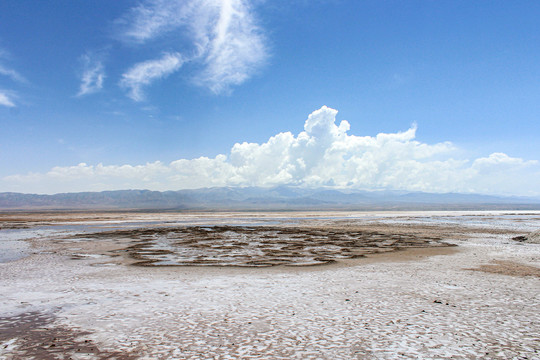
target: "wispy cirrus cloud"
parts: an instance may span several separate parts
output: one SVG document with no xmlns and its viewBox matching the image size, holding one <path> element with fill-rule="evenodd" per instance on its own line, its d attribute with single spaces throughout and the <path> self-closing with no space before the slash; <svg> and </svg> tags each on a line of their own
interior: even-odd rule
<svg viewBox="0 0 540 360">
<path fill-rule="evenodd" d="M 181 67 L 183 62 L 182 57 L 179 53 L 165 53 L 161 58 L 142 62 L 135 65 L 122 75 L 121 86 L 129 90 L 129 97 L 136 101 L 140 101 L 144 99 L 144 94 L 142 90 L 143 86 L 149 85 L 153 81 L 169 76 Z"/>
<path fill-rule="evenodd" d="M 181 1 L 175 0 L 148 0 L 135 7 L 131 8 L 129 12 L 115 22 L 122 28 L 119 35 L 121 39 L 138 43 L 143 43 L 148 40 L 155 38 L 175 29 L 185 24 L 189 16 L 193 16 L 194 11 L 193 6 L 197 2 L 192 0 Z"/>
<path fill-rule="evenodd" d="M 176 49 L 184 54 L 184 60 L 195 64 L 201 69 L 194 74 L 192 82 L 209 89 L 216 94 L 229 92 L 232 86 L 240 85 L 254 75 L 265 62 L 268 56 L 266 42 L 261 28 L 257 25 L 253 11 L 247 0 L 148 0 L 134 8 L 125 16 L 117 21 L 122 24 L 121 37 L 125 40 L 134 42 L 142 46 L 148 42 L 164 36 L 172 37 Z"/>
<path fill-rule="evenodd" d="M 105 72 L 103 64 L 101 60 L 89 54 L 84 54 L 86 55 L 81 56 L 81 61 L 83 65 L 83 68 L 81 76 L 81 82 L 79 90 L 77 94 L 78 97 L 98 92 L 103 88 L 103 84 L 105 77 Z"/>
<path fill-rule="evenodd" d="M 26 83 L 27 81 L 25 77 L 23 76 L 18 72 L 12 68 L 4 64 L 2 60 L 9 60 L 11 56 L 10 55 L 6 50 L 2 49 L 0 49 L 0 75 L 5 76 L 16 82 L 22 83 Z"/>
<path fill-rule="evenodd" d="M 10 78 L 14 81 L 21 83 L 25 83 L 28 81 L 21 74 L 14 70 L 5 66 L 0 63 L 0 75 L 6 76 Z"/>
<path fill-rule="evenodd" d="M 449 142 L 430 144 L 416 140 L 416 126 L 402 132 L 382 133 L 375 136 L 358 136 L 349 134 L 350 124 L 346 121 L 336 122 L 336 110 L 327 107 L 323 107 L 308 116 L 303 131 L 296 135 L 289 132 L 278 133 L 262 144 L 245 142 L 234 144 L 228 154 L 220 154 L 213 158 L 207 157 L 175 160 L 167 164 L 158 161 L 141 165 L 101 165 L 82 164 L 68 167 L 56 167 L 45 173 L 8 176 L 0 179 L 0 187 L 7 191 L 45 192 L 103 190 L 138 188 L 157 190 L 166 190 L 220 186 L 260 186 L 293 185 L 298 186 L 361 189 L 384 189 L 435 192 L 452 192 L 527 195 L 540 195 L 537 180 L 540 176 L 540 166 L 538 160 L 526 160 L 509 156 L 503 153 L 495 153 L 472 160 L 453 158 L 461 151 Z"/>
<path fill-rule="evenodd" d="M 0 77 L 6 77 L 15 82 L 20 83 L 27 83 L 27 80 L 18 72 L 12 68 L 7 66 L 3 62 L 11 58 L 10 54 L 4 49 L 0 48 Z M 13 91 L 4 89 L 0 89 L 0 106 L 11 107 L 16 107 L 16 104 L 14 100 L 15 96 Z"/>
<path fill-rule="evenodd" d="M 213 21 L 211 16 L 206 24 L 196 24 L 195 29 L 197 47 L 202 48 L 201 55 L 205 68 L 196 78 L 196 82 L 207 87 L 215 93 L 220 93 L 229 90 L 230 86 L 241 84 L 254 74 L 259 67 L 264 63 L 267 57 L 267 52 L 263 37 L 251 13 L 248 5 L 245 1 L 237 0 L 223 0 L 220 5 L 217 23 Z"/>
<path fill-rule="evenodd" d="M 16 106 L 12 98 L 12 97 L 7 91 L 0 89 L 0 106 L 10 107 L 14 107 Z"/>
</svg>

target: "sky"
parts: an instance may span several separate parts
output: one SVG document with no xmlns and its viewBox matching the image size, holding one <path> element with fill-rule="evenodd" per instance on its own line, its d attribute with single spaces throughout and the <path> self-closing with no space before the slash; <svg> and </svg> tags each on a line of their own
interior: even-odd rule
<svg viewBox="0 0 540 360">
<path fill-rule="evenodd" d="M 85 1 L 81 0 L 43 1 L 21 0 L 0 2 L 0 192 L 50 193 L 128 189 L 174 190 L 218 186 L 274 186 L 283 185 L 345 189 L 475 193 L 540 197 L 540 1 L 488 1 L 204 0 Z"/>
</svg>

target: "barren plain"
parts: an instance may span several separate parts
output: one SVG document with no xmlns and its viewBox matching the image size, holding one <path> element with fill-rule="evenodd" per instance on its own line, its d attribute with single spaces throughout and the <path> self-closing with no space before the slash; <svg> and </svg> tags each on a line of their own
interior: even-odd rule
<svg viewBox="0 0 540 360">
<path fill-rule="evenodd" d="M 475 211 L 469 212 L 244 212 L 191 213 L 187 212 L 15 213 L 0 214 L 0 359 L 197 359 L 204 358 L 227 359 L 271 358 L 276 359 L 477 359 L 540 359 L 540 246 L 539 242 L 540 212 Z"/>
</svg>

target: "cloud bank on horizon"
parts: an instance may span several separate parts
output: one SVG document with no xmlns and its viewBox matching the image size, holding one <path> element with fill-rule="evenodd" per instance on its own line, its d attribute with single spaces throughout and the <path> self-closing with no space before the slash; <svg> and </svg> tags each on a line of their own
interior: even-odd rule
<svg viewBox="0 0 540 360">
<path fill-rule="evenodd" d="M 5 191 L 36 193 L 49 193 L 132 189 L 175 190 L 193 188 L 231 186 L 256 186 L 265 187 L 281 185 L 359 189 L 368 190 L 384 189 L 435 192 L 452 192 L 521 195 L 538 195 L 537 181 L 540 177 L 540 166 L 538 161 L 511 157 L 503 153 L 493 153 L 487 156 L 471 160 L 454 158 L 458 150 L 451 142 L 428 144 L 416 140 L 416 125 L 404 132 L 390 133 L 381 133 L 375 136 L 359 136 L 348 134 L 351 125 L 344 120 L 336 124 L 337 110 L 324 106 L 309 115 L 304 125 L 304 130 L 297 135 L 287 132 L 277 134 L 264 143 L 236 143 L 227 154 L 220 154 L 213 158 L 178 159 L 167 164 L 159 161 L 140 165 L 91 165 L 83 163 L 67 167 L 55 167 L 46 173 L 35 173 L 5 176 L 0 181 L 0 187 Z"/>
</svg>

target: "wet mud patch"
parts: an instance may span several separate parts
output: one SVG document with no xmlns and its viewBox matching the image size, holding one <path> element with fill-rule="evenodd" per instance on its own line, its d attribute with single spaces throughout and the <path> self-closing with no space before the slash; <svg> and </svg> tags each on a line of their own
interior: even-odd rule
<svg viewBox="0 0 540 360">
<path fill-rule="evenodd" d="M 218 226 L 208 227 L 193 226 L 189 227 L 150 228 L 85 234 L 86 238 L 107 239 L 123 242 L 129 239 L 131 244 L 117 252 L 126 254 L 135 261 L 132 265 L 147 266 L 227 266 L 260 267 L 280 265 L 299 266 L 322 265 L 342 259 L 350 259 L 362 257 L 366 255 L 412 248 L 454 246 L 443 242 L 438 237 L 424 237 L 412 234 L 400 234 L 358 230 L 291 227 L 247 226 Z"/>
<path fill-rule="evenodd" d="M 28 312 L 16 315 L 4 317 L 0 317 L 0 357 L 8 359 L 69 359 L 80 358 L 129 360 L 139 358 L 128 352 L 102 350 L 91 340 L 87 338 L 90 332 L 55 324 L 55 317 L 51 314 L 36 312 Z"/>
</svg>

